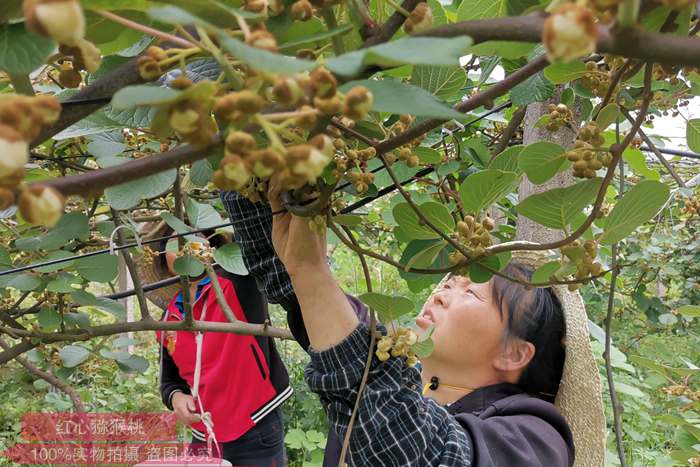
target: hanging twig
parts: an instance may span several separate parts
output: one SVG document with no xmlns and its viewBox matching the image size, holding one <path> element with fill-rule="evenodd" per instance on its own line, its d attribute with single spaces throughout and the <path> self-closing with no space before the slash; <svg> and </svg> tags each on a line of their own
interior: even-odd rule
<svg viewBox="0 0 700 467">
<path fill-rule="evenodd" d="M 222 309 L 230 322 L 233 323 L 237 321 L 235 315 L 227 302 L 220 285 L 217 274 L 213 268 L 210 264 L 205 264 L 205 269 L 208 276 L 214 289 L 217 301 L 219 305 Z"/>
<path fill-rule="evenodd" d="M 190 281 L 188 275 L 180 275 L 181 292 L 183 299 L 183 306 L 185 317 L 185 321 L 188 325 L 192 325 L 194 321 L 192 310 L 192 303 L 190 293 Z M 181 189 L 181 176 L 178 169 L 173 189 L 174 201 L 174 215 L 180 220 L 184 222 L 184 217 L 182 196 Z M 185 247 L 186 241 L 182 236 L 178 237 L 179 249 L 181 250 Z"/>
<path fill-rule="evenodd" d="M 510 141 L 516 133 L 526 114 L 527 106 L 522 106 L 514 112 L 509 123 L 504 130 L 498 142 L 494 147 L 494 149 L 491 154 L 491 161 L 493 159 L 507 148 Z"/>
<path fill-rule="evenodd" d="M 348 425 L 342 446 L 338 466 L 345 467 L 345 460 L 351 438 L 352 431 L 362 398 L 363 392 L 366 386 L 373 355 L 374 355 L 374 348 L 376 341 L 376 313 L 374 309 L 370 308 L 370 341 L 368 353 L 365 366 L 355 402 Z M 365 256 L 361 253 L 357 253 L 361 263 L 367 287 L 367 292 L 372 292 L 372 282 Z M 357 247 L 359 246 L 351 231 L 343 225 L 343 229 L 352 243 Z M 332 222 L 329 215 L 328 220 L 329 224 Z"/>
<path fill-rule="evenodd" d="M 130 274 L 139 305 L 142 320 L 151 320 L 152 318 L 148 309 L 148 305 L 142 286 L 141 279 L 134 261 L 128 249 L 122 249 L 120 252 Z M 122 231 L 119 227 L 123 225 L 117 211 L 112 209 L 112 215 L 116 230 L 116 234 L 119 245 L 123 245 L 126 243 L 124 235 Z"/>
</svg>

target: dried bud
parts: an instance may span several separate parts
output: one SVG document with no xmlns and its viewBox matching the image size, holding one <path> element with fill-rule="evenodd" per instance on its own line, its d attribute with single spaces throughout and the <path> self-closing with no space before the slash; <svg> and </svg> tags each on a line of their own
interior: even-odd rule
<svg viewBox="0 0 700 467">
<path fill-rule="evenodd" d="M 573 4 L 565 4 L 559 8 L 547 18 L 544 24 L 543 39 L 548 59 L 553 62 L 558 61 L 569 62 L 580 58 L 593 52 L 596 46 L 597 30 L 594 17 L 586 7 Z"/>
<path fill-rule="evenodd" d="M 80 73 L 76 69 L 72 68 L 68 68 L 60 71 L 58 78 L 58 82 L 65 88 L 78 88 L 82 83 L 82 77 Z"/>
<path fill-rule="evenodd" d="M 292 14 L 295 19 L 299 21 L 307 21 L 313 17 L 313 8 L 311 4 L 308 0 L 298 0 L 293 4 L 291 8 Z"/>
<path fill-rule="evenodd" d="M 163 72 L 161 68 L 159 63 L 150 56 L 145 55 L 138 58 L 137 63 L 139 73 L 140 77 L 146 81 L 152 81 L 157 79 L 161 76 Z"/>
<path fill-rule="evenodd" d="M 373 95 L 365 86 L 355 86 L 345 95 L 345 106 L 343 112 L 345 116 L 353 120 L 358 121 L 364 118 L 371 109 L 373 104 Z"/>
<path fill-rule="evenodd" d="M 30 187 L 22 191 L 19 198 L 19 208 L 22 215 L 27 221 L 33 224 L 51 227 L 55 225 L 61 217 L 63 213 L 65 200 L 63 196 L 56 190 L 52 188 L 39 185 Z"/>
<path fill-rule="evenodd" d="M 0 187 L 0 211 L 4 210 L 12 206 L 15 201 L 15 197 L 12 191 L 6 188 Z"/>
<path fill-rule="evenodd" d="M 253 136 L 248 133 L 241 131 L 231 131 L 226 138 L 226 151 L 229 153 L 237 153 L 245 156 L 256 148 L 257 144 Z"/>
<path fill-rule="evenodd" d="M 323 99 L 327 99 L 334 96 L 337 90 L 337 80 L 331 72 L 324 68 L 318 68 L 310 73 L 311 86 L 316 96 Z"/>
<path fill-rule="evenodd" d="M 251 46 L 272 52 L 277 52 L 278 48 L 276 39 L 270 32 L 262 30 L 258 31 L 252 32 L 246 41 Z"/>
<path fill-rule="evenodd" d="M 272 92 L 275 100 L 285 105 L 295 107 L 305 100 L 305 95 L 303 90 L 296 79 L 289 77 L 282 77 L 277 80 L 272 88 Z"/>
<path fill-rule="evenodd" d="M 18 170 L 22 169 L 28 161 L 29 151 L 29 147 L 28 142 L 24 140 L 21 133 L 9 126 L 0 124 L 0 178 L 4 178 L 13 174 Z"/>
<path fill-rule="evenodd" d="M 79 40 L 84 38 L 86 30 L 85 20 L 81 6 L 78 0 L 24 0 L 23 7 L 25 19 L 25 26 L 30 30 L 44 36 L 49 37 L 59 43 L 71 46 L 76 46 Z"/>
<path fill-rule="evenodd" d="M 420 32 L 429 28 L 433 25 L 433 14 L 431 9 L 426 2 L 421 2 L 412 11 L 404 24 L 404 29 L 407 34 L 412 34 Z"/>
</svg>

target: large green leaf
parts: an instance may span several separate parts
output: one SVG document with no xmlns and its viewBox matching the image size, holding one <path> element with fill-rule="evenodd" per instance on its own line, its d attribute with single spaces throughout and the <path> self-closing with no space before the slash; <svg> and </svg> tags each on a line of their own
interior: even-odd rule
<svg viewBox="0 0 700 467">
<path fill-rule="evenodd" d="M 84 347 L 76 345 L 67 345 L 59 350 L 59 355 L 63 363 L 64 367 L 71 368 L 79 365 L 85 361 L 90 356 L 90 352 Z"/>
<path fill-rule="evenodd" d="M 633 172 L 636 174 L 649 179 L 656 180 L 660 180 L 660 175 L 659 171 L 648 167 L 645 155 L 637 148 L 627 147 L 623 153 L 623 158 Z"/>
<path fill-rule="evenodd" d="M 168 87 L 155 86 L 151 85 L 133 85 L 121 89 L 114 94 L 111 103 L 113 109 L 118 110 L 125 110 L 140 106 L 152 106 L 167 103 L 177 97 L 181 93 Z"/>
<path fill-rule="evenodd" d="M 216 263 L 229 272 L 240 275 L 247 275 L 248 271 L 244 263 L 242 254 L 239 246 L 235 243 L 229 243 L 215 250 L 213 256 Z"/>
<path fill-rule="evenodd" d="M 162 194 L 166 191 L 174 184 L 177 173 L 175 168 L 160 173 L 108 188 L 105 191 L 106 200 L 114 209 L 121 210 L 125 210 L 130 209 L 138 205 L 142 200 L 153 198 Z M 107 158 L 102 158 L 101 162 Z"/>
<path fill-rule="evenodd" d="M 108 282 L 116 278 L 118 273 L 118 260 L 116 256 L 108 254 L 102 254 L 76 260 L 75 265 L 77 272 L 84 278 L 89 281 L 102 282 Z"/>
<path fill-rule="evenodd" d="M 208 228 L 223 224 L 224 222 L 220 214 L 210 205 L 197 202 L 190 198 L 188 198 L 186 204 L 187 217 L 191 225 L 198 229 L 204 228 Z"/>
<path fill-rule="evenodd" d="M 250 46 L 234 38 L 222 33 L 219 37 L 222 47 L 232 54 L 235 58 L 242 61 L 255 70 L 265 71 L 270 73 L 287 75 L 299 73 L 313 69 L 316 65 L 314 62 L 271 52 Z"/>
<path fill-rule="evenodd" d="M 426 90 L 440 99 L 444 100 L 454 96 L 466 83 L 467 79 L 467 75 L 464 69 L 459 66 L 445 67 L 447 66 L 429 66 L 421 65 L 413 67 L 411 81 L 414 85 Z"/>
<path fill-rule="evenodd" d="M 566 156 L 565 149 L 560 145 L 546 141 L 540 141 L 527 146 L 519 153 L 518 162 L 520 169 L 526 173 L 529 180 L 536 184 L 542 184 L 550 179 L 568 163 Z"/>
<path fill-rule="evenodd" d="M 402 316 L 415 311 L 415 306 L 414 302 L 407 298 L 403 297 L 394 297 L 378 293 L 368 292 L 357 297 L 368 306 L 376 311 L 380 321 L 386 325 Z"/>
<path fill-rule="evenodd" d="M 117 301 L 102 297 L 97 297 L 83 290 L 76 290 L 71 293 L 71 297 L 75 303 L 81 306 L 86 306 L 95 308 L 106 311 L 118 318 L 124 318 L 126 315 L 126 310 L 123 304 Z"/>
<path fill-rule="evenodd" d="M 524 81 L 513 87 L 510 94 L 512 103 L 519 106 L 535 102 L 545 101 L 553 95 L 555 86 L 544 76 L 543 72 L 539 72 Z"/>
<path fill-rule="evenodd" d="M 544 75 L 552 84 L 563 84 L 580 78 L 587 73 L 586 67 L 582 61 L 573 61 L 566 63 L 559 62 L 557 63 L 551 64 L 544 69 Z"/>
<path fill-rule="evenodd" d="M 364 49 L 351 52 L 328 60 L 326 66 L 335 73 L 345 76 L 354 76 L 361 72 L 364 68 L 373 65 L 388 67 L 406 64 L 420 65 L 453 66 L 458 65 L 460 57 L 466 54 L 468 48 L 472 42 L 470 38 L 465 36 L 450 38 L 437 38 L 409 37 Z"/>
<path fill-rule="evenodd" d="M 644 180 L 639 182 L 628 191 L 624 195 L 617 203 L 605 220 L 604 231 L 598 240 L 601 244 L 612 244 L 621 240 L 631 233 L 639 226 L 652 219 L 667 202 L 670 195 L 670 189 L 666 184 L 652 180 Z"/>
<path fill-rule="evenodd" d="M 346 91 L 355 86 L 364 86 L 373 94 L 374 98 L 372 110 L 425 117 L 448 119 L 464 119 L 465 115 L 438 101 L 433 95 L 421 88 L 390 79 L 370 80 L 352 81 L 342 86 L 341 90 Z"/>
<path fill-rule="evenodd" d="M 198 259 L 194 257 L 189 255 L 185 255 L 177 258 L 173 263 L 173 267 L 174 271 L 178 274 L 187 276 L 196 277 L 204 273 L 204 265 Z"/>
<path fill-rule="evenodd" d="M 519 165 L 518 160 L 520 154 L 525 147 L 522 145 L 516 145 L 507 148 L 491 160 L 488 165 L 488 169 L 496 169 L 508 172 L 522 173 L 522 170 Z"/>
<path fill-rule="evenodd" d="M 556 229 L 562 229 L 569 225 L 581 210 L 594 200 L 601 184 L 600 177 L 580 182 L 569 187 L 552 189 L 538 194 L 531 195 L 516 206 L 517 211 L 521 214 L 544 226 Z"/>
<path fill-rule="evenodd" d="M 395 206 L 392 211 L 395 220 L 401 229 L 412 239 L 427 239 L 440 238 L 440 235 L 434 231 L 428 226 L 421 223 L 416 213 L 408 203 L 400 203 Z M 454 220 L 450 214 L 449 210 L 443 204 L 436 202 L 430 201 L 420 205 L 419 208 L 424 217 L 430 221 L 433 225 L 444 232 L 449 233 L 455 228 Z"/>
<path fill-rule="evenodd" d="M 51 40 L 27 31 L 22 23 L 0 25 L 0 69 L 10 73 L 27 75 L 43 64 L 56 47 L 55 43 Z"/>
<path fill-rule="evenodd" d="M 472 213 L 478 213 L 514 190 L 518 184 L 519 178 L 518 174 L 511 172 L 504 172 L 500 170 L 490 169 L 486 169 L 469 176 L 464 181 L 460 187 L 460 196 L 465 212 Z"/>
<path fill-rule="evenodd" d="M 688 147 L 693 151 L 700 154 L 700 118 L 696 119 L 692 119 L 688 121 L 686 134 Z"/>
</svg>

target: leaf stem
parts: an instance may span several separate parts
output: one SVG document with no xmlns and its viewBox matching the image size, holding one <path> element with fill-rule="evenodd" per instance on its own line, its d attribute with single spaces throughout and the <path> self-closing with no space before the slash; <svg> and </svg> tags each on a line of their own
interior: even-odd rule
<svg viewBox="0 0 700 467">
<path fill-rule="evenodd" d="M 93 10 L 96 14 L 129 28 L 160 39 L 177 44 L 183 47 L 188 48 L 194 47 L 192 43 L 186 40 L 168 33 L 152 28 L 120 16 L 109 11 L 96 9 L 98 10 Z"/>
<path fill-rule="evenodd" d="M 27 74 L 22 74 L 8 73 L 11 83 L 16 93 L 25 95 L 30 96 L 34 96 L 35 94 L 30 78 Z"/>
<path fill-rule="evenodd" d="M 332 6 L 325 6 L 321 9 L 321 13 L 324 20 L 329 31 L 335 30 L 338 26 L 334 11 L 333 12 Z M 331 39 L 333 46 L 334 51 L 336 55 L 341 55 L 345 53 L 345 49 L 342 37 L 334 35 Z"/>
<path fill-rule="evenodd" d="M 406 10 L 403 6 L 398 4 L 395 0 L 384 0 L 390 5 L 398 12 L 400 13 L 407 18 L 410 16 L 410 12 Z"/>
</svg>

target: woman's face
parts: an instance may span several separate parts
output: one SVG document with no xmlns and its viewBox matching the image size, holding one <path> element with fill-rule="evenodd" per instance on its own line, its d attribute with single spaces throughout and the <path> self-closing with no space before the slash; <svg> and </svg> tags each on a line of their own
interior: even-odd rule
<svg viewBox="0 0 700 467">
<path fill-rule="evenodd" d="M 448 365 L 456 365 L 462 368 L 485 369 L 492 366 L 504 349 L 504 342 L 503 338 L 507 323 L 501 316 L 499 309 L 493 301 L 491 283 L 473 283 L 464 277 L 452 276 L 427 302 L 423 313 L 416 318 L 416 324 L 426 330 L 432 325 L 434 329 L 432 336 L 435 351 L 425 361 L 433 360 Z"/>
</svg>

